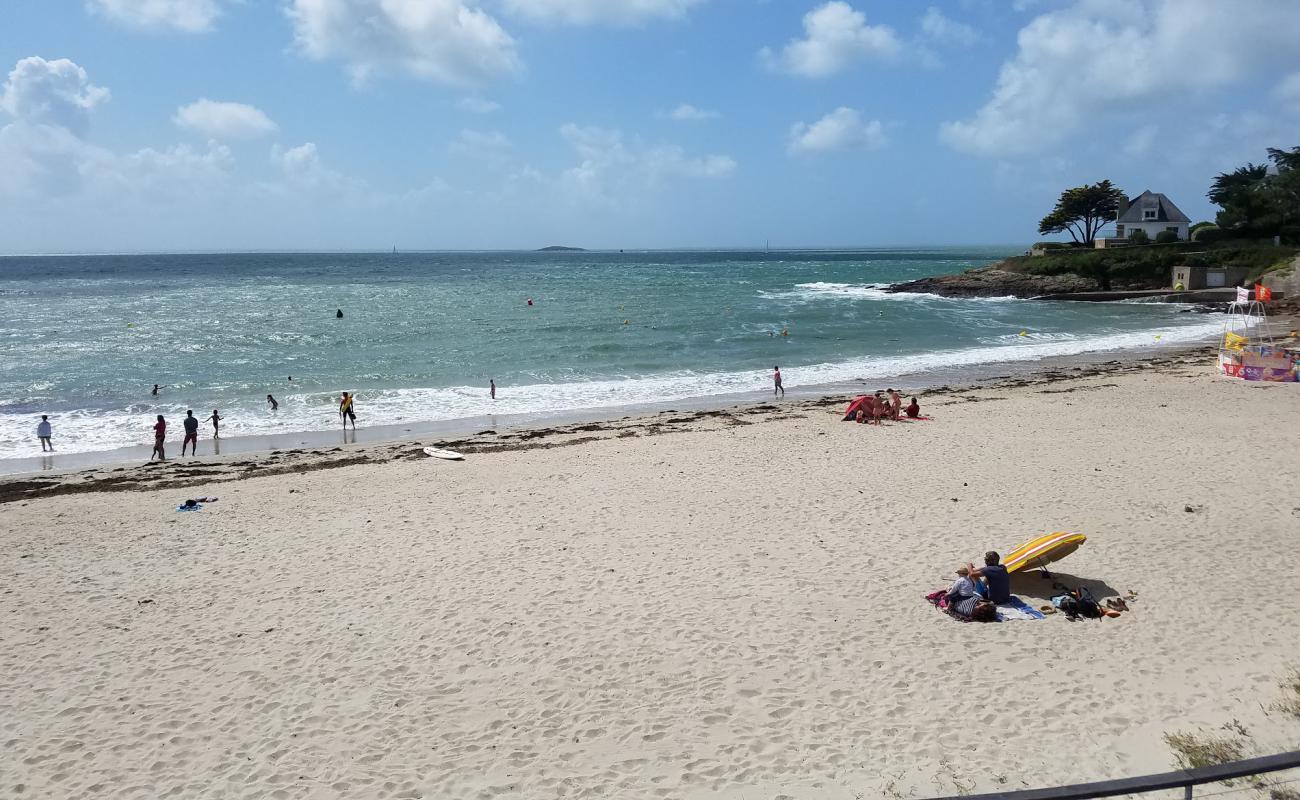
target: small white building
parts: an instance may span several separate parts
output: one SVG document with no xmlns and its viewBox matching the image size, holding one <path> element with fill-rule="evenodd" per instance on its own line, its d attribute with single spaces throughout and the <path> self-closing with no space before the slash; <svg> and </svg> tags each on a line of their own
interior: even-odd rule
<svg viewBox="0 0 1300 800">
<path fill-rule="evenodd" d="M 1136 197 L 1121 203 L 1115 225 L 1115 239 L 1127 239 L 1134 230 L 1144 230 L 1148 236 L 1153 241 L 1160 232 L 1168 231 L 1176 233 L 1179 239 L 1188 240 L 1190 219 L 1163 194 L 1147 190 Z"/>
</svg>

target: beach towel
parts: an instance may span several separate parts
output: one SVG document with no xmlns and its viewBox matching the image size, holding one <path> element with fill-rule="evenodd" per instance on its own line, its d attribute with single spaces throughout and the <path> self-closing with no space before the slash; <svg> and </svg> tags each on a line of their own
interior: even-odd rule
<svg viewBox="0 0 1300 800">
<path fill-rule="evenodd" d="M 1045 618 L 1044 614 L 1026 603 L 1016 596 L 1012 595 L 1008 602 L 997 604 L 997 616 L 999 621 L 1035 620 Z"/>
<path fill-rule="evenodd" d="M 186 505 L 182 504 L 175 509 L 179 512 L 197 511 L 202 509 L 202 505 L 198 504 L 192 505 Z"/>
<path fill-rule="evenodd" d="M 1012 595 L 1007 603 L 997 604 L 997 621 L 1001 622 L 1006 621 L 1031 620 L 1044 619 L 1045 615 L 1016 596 Z M 926 595 L 926 600 L 941 610 L 958 620 L 966 622 L 972 621 L 955 613 L 947 602 L 947 590 L 941 589 Z"/>
</svg>

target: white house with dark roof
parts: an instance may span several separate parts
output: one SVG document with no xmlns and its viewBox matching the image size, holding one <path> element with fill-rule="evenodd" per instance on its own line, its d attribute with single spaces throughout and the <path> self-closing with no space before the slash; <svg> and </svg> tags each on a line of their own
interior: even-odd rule
<svg viewBox="0 0 1300 800">
<path fill-rule="evenodd" d="M 1169 231 L 1176 233 L 1180 240 L 1188 240 L 1190 219 L 1162 193 L 1156 193 L 1148 190 L 1133 198 L 1121 203 L 1115 224 L 1115 239 L 1127 239 L 1134 230 L 1143 230 L 1153 241 L 1160 232 Z"/>
</svg>

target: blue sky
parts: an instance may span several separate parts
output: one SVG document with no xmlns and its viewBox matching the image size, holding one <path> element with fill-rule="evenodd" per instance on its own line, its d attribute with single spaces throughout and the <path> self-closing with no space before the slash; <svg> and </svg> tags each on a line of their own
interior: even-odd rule
<svg viewBox="0 0 1300 800">
<path fill-rule="evenodd" d="M 1214 173 L 1263 157 L 1265 146 L 1300 146 L 1300 0 L 957 0 L 928 2 L 748 0 L 14 0 L 0 12 L 0 204 L 0 252 L 233 249 L 530 248 L 559 243 L 593 247 L 824 246 L 1028 243 L 1062 187 L 1109 178 L 1134 195 L 1146 188 L 1167 193 L 1195 220 L 1214 215 L 1203 195 Z"/>
</svg>

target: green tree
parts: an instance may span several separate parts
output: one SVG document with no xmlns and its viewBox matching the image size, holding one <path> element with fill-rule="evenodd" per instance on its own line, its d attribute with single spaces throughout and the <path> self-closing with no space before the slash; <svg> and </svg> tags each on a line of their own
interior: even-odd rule
<svg viewBox="0 0 1300 800">
<path fill-rule="evenodd" d="M 1098 183 L 1065 190 L 1052 211 L 1040 221 L 1039 234 L 1052 234 L 1068 232 L 1077 245 L 1092 242 L 1102 227 L 1115 220 L 1121 202 L 1125 197 L 1124 193 L 1107 179 Z"/>
<path fill-rule="evenodd" d="M 1300 241 L 1300 146 L 1289 150 L 1267 149 L 1270 164 L 1248 164 L 1233 171 L 1216 176 L 1206 197 L 1223 209 L 1215 216 L 1220 228 L 1240 238 L 1270 237 L 1278 235 L 1289 241 Z"/>
</svg>

